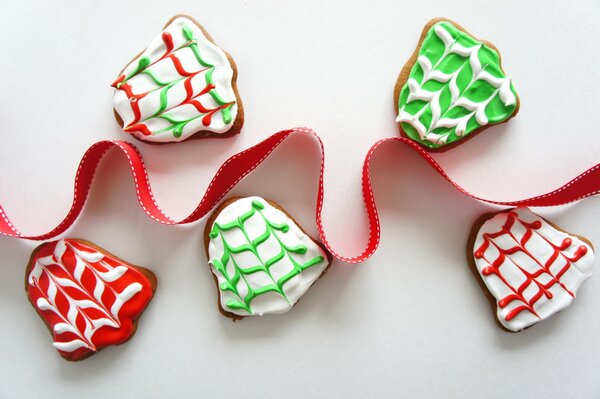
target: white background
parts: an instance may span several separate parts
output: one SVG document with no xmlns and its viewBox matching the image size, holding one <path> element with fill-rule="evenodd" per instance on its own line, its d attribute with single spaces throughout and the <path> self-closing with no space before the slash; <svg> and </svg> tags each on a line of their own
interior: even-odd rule
<svg viewBox="0 0 600 399">
<path fill-rule="evenodd" d="M 238 86 L 247 115 L 242 135 L 226 140 L 200 140 L 162 147 L 137 143 L 146 160 L 157 201 L 174 218 L 185 216 L 196 206 L 214 172 L 227 157 L 284 128 L 305 125 L 316 129 L 325 142 L 327 156 L 324 224 L 335 248 L 351 256 L 365 243 L 366 231 L 359 180 L 364 155 L 375 140 L 397 134 L 392 94 L 398 72 L 413 50 L 423 26 L 431 17 L 448 16 L 498 46 L 521 99 L 521 113 L 507 125 L 493 128 L 447 153 L 434 156 L 458 182 L 476 194 L 497 199 L 519 199 L 551 190 L 600 161 L 598 45 L 600 4 L 597 0 L 549 3 L 544 1 L 467 2 L 417 1 L 362 2 L 190 1 L 101 2 L 85 0 L 57 2 L 3 1 L 0 17 L 0 201 L 16 225 L 25 233 L 42 233 L 54 227 L 70 207 L 75 169 L 86 147 L 99 139 L 130 139 L 119 130 L 111 111 L 111 83 L 126 62 L 146 46 L 172 15 L 182 12 L 195 17 L 234 58 L 239 70 Z M 157 294 L 140 321 L 137 335 L 124 346 L 109 348 L 80 363 L 65 362 L 54 350 L 47 330 L 27 300 L 23 288 L 24 268 L 35 243 L 0 237 L 0 398 L 92 397 L 328 397 L 600 397 L 600 279 L 597 275 L 584 284 L 571 308 L 521 334 L 506 334 L 497 327 L 487 301 L 466 264 L 465 245 L 472 222 L 490 208 L 458 193 L 406 149 L 390 146 L 377 155 L 372 170 L 376 197 L 382 220 L 381 249 L 368 261 L 356 267 L 337 262 L 289 314 L 232 322 L 217 313 L 216 292 L 202 247 L 203 221 L 184 227 L 166 227 L 153 222 L 139 209 L 125 159 L 112 152 L 102 164 L 85 212 L 66 236 L 89 239 L 132 263 L 150 267 L 160 279 Z M 236 189 L 233 194 L 265 196 L 283 205 L 309 231 L 315 232 L 314 209 L 319 158 L 313 142 L 301 137 L 290 140 Z M 600 245 L 600 200 L 593 197 L 575 205 L 539 212 L 559 225 Z"/>
</svg>

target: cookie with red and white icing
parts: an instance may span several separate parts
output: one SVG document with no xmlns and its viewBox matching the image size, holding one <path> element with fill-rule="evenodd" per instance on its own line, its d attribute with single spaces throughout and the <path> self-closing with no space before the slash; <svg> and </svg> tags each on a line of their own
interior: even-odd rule
<svg viewBox="0 0 600 399">
<path fill-rule="evenodd" d="M 593 245 L 585 238 L 571 234 L 557 227 L 525 207 L 520 207 L 494 214 L 484 215 L 475 223 L 468 246 L 468 254 L 473 271 L 489 298 L 500 326 L 509 332 L 518 332 L 539 322 L 568 307 L 575 297 L 578 290 L 584 281 L 591 276 L 594 260 Z"/>
<path fill-rule="evenodd" d="M 25 288 L 28 298 L 49 329 L 53 337 L 53 345 L 62 357 L 71 361 L 81 360 L 110 345 L 118 345 L 127 341 L 135 333 L 138 319 L 152 298 L 157 284 L 154 274 L 147 269 L 131 265 L 100 248 L 86 241 L 77 239 L 63 239 L 43 244 L 34 250 L 26 270 Z"/>
<path fill-rule="evenodd" d="M 125 67 L 112 85 L 115 89 L 114 98 L 114 111 L 118 122 L 126 132 L 143 141 L 156 143 L 179 142 L 192 137 L 228 137 L 240 132 L 243 124 L 243 109 L 236 87 L 237 70 L 233 59 L 216 45 L 204 28 L 189 16 L 179 15 L 172 18 L 148 47 Z"/>
<path fill-rule="evenodd" d="M 214 277 L 219 295 L 219 308 L 222 314 L 235 320 L 243 317 L 285 313 L 290 310 L 315 282 L 325 273 L 332 261 L 331 255 L 318 243 L 305 233 L 289 214 L 275 203 L 256 196 L 241 198 L 232 198 L 223 202 L 208 220 L 205 229 L 205 247 L 210 267 Z"/>
</svg>

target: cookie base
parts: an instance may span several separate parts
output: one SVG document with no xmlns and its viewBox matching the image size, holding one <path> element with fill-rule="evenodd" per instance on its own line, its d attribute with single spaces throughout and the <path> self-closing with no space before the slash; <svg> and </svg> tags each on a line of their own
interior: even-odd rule
<svg viewBox="0 0 600 399">
<path fill-rule="evenodd" d="M 224 201 L 214 210 L 212 214 L 207 220 L 204 232 L 204 245 L 207 261 L 209 257 L 209 247 L 210 239 L 209 234 L 215 221 L 223 209 L 225 209 L 227 206 L 244 197 L 236 196 Z M 273 207 L 282 212 L 299 227 L 299 229 L 323 250 L 327 257 L 328 264 L 327 265 L 319 276 L 313 283 L 311 287 L 326 274 L 330 267 L 333 260 L 332 256 L 322 243 L 316 240 L 305 231 L 299 223 L 284 209 L 278 204 L 272 201 L 265 199 L 266 202 Z M 226 317 L 230 318 L 234 322 L 248 317 L 252 317 L 252 315 L 239 315 L 228 311 L 222 307 L 220 299 L 220 290 L 217 276 L 210 270 L 212 276 L 217 290 L 217 304 L 220 313 Z M 301 296 L 292 307 L 293 308 L 299 303 L 302 298 Z"/>
<path fill-rule="evenodd" d="M 394 104 L 394 114 L 398 115 L 398 102 L 400 95 L 402 89 L 408 80 L 410 73 L 418 58 L 419 51 L 425 38 L 431 27 L 440 22 L 448 22 L 454 25 L 458 29 L 466 33 L 494 50 L 498 53 L 500 69 L 502 66 L 502 59 L 500 51 L 491 43 L 487 41 L 478 39 L 459 24 L 450 19 L 442 17 L 438 17 L 431 20 L 425 25 L 423 29 L 417 45 L 413 53 L 403 67 L 398 77 L 394 90 L 393 98 Z M 519 97 L 515 92 L 516 102 L 516 107 L 512 114 L 504 121 L 497 123 L 485 125 L 473 131 L 459 140 L 438 148 L 431 148 L 418 141 L 413 139 L 407 135 L 402 126 L 402 122 L 397 122 L 400 135 L 413 141 L 429 152 L 433 152 L 442 153 L 464 143 L 490 127 L 500 125 L 507 122 L 515 116 L 516 116 L 520 108 L 520 101 Z"/>
</svg>

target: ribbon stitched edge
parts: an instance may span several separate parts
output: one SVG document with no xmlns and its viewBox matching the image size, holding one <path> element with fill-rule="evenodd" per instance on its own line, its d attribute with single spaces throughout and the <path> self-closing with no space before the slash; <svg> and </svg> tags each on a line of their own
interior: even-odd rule
<svg viewBox="0 0 600 399">
<path fill-rule="evenodd" d="M 151 218 L 157 222 L 169 225 L 178 225 L 191 223 L 199 220 L 213 210 L 225 195 L 246 176 L 259 166 L 279 145 L 292 135 L 307 135 L 317 140 L 321 154 L 321 159 L 316 208 L 316 222 L 321 241 L 336 259 L 349 263 L 359 263 L 368 259 L 375 253 L 380 241 L 380 229 L 379 218 L 371 184 L 370 169 L 371 161 L 378 148 L 389 143 L 400 143 L 406 145 L 414 151 L 440 175 L 462 193 L 477 200 L 491 204 L 507 206 L 535 206 L 540 207 L 564 205 L 600 193 L 600 163 L 592 167 L 557 189 L 547 193 L 522 200 L 508 201 L 498 201 L 487 199 L 474 195 L 453 181 L 427 151 L 411 140 L 403 137 L 391 137 L 380 140 L 371 147 L 364 160 L 361 179 L 363 197 L 369 225 L 369 234 L 367 244 L 359 255 L 350 257 L 336 252 L 328 242 L 322 223 L 322 210 L 324 198 L 323 176 L 325 163 L 323 142 L 313 130 L 306 128 L 294 128 L 278 132 L 255 145 L 228 158 L 216 172 L 199 204 L 190 215 L 179 221 L 174 220 L 161 210 L 154 198 L 143 158 L 138 149 L 133 144 L 123 141 L 100 141 L 92 145 L 85 153 L 77 169 L 74 185 L 74 195 L 72 205 L 64 219 L 51 231 L 38 235 L 25 235 L 16 229 L 0 205 L 0 234 L 14 238 L 34 240 L 45 240 L 53 238 L 63 233 L 76 221 L 86 202 L 98 166 L 108 151 L 116 148 L 127 158 L 134 181 L 138 201 L 144 212 Z"/>
</svg>

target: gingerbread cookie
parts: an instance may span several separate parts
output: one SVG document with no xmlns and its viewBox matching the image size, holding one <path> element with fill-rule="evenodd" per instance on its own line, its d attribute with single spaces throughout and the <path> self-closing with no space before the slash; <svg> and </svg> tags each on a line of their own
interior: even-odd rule
<svg viewBox="0 0 600 399">
<path fill-rule="evenodd" d="M 291 309 L 300 298 L 327 270 L 332 260 L 331 255 L 319 244 L 305 233 L 289 215 L 276 204 L 258 197 L 231 198 L 220 205 L 207 222 L 205 233 L 205 247 L 211 270 L 214 276 L 220 298 L 219 307 L 221 313 L 235 320 L 247 316 L 284 313 Z"/>
<path fill-rule="evenodd" d="M 170 20 L 161 32 L 142 53 L 137 56 L 126 66 L 112 85 L 115 89 L 114 98 L 114 111 L 118 122 L 126 132 L 143 141 L 155 143 L 180 142 L 191 137 L 228 137 L 240 132 L 243 124 L 243 109 L 236 87 L 237 70 L 233 59 L 215 44 L 208 34 L 195 20 L 188 16 L 178 15 Z"/>
<path fill-rule="evenodd" d="M 417 142 L 426 149 L 434 151 L 445 151 L 493 125 L 507 121 L 517 113 L 519 108 L 519 99 L 510 78 L 503 71 L 499 52 L 490 42 L 477 40 L 459 25 L 447 19 L 437 18 L 427 23 L 423 31 L 417 48 L 402 70 L 397 81 L 394 93 L 394 107 L 398 114 L 397 120 L 401 135 Z"/>
<path fill-rule="evenodd" d="M 584 281 L 591 276 L 594 259 L 593 245 L 586 239 L 563 231 L 525 207 L 521 207 L 493 214 L 486 214 L 475 223 L 468 246 L 468 256 L 472 270 L 486 293 L 496 315 L 500 327 L 509 332 L 518 332 L 539 322 L 568 307 L 575 297 L 578 290 Z"/>
<path fill-rule="evenodd" d="M 49 329 L 53 337 L 53 345 L 62 357 L 71 361 L 81 360 L 110 345 L 118 345 L 127 341 L 135 333 L 138 319 L 152 298 L 157 284 L 154 274 L 145 268 L 134 266 L 117 258 L 104 250 L 86 241 L 77 239 L 62 239 L 43 244 L 34 250 L 26 270 L 25 288 L 28 298 Z"/>
</svg>

